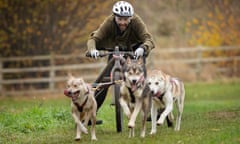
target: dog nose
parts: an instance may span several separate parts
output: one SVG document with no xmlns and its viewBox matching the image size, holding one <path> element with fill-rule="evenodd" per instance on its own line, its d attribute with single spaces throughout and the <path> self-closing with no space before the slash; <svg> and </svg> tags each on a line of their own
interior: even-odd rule
<svg viewBox="0 0 240 144">
<path fill-rule="evenodd" d="M 68 96 L 69 98 L 71 95 L 71 91 L 65 90 L 64 91 L 64 95 Z"/>
<path fill-rule="evenodd" d="M 136 84 L 137 80 L 132 80 L 132 83 L 135 84 Z"/>
<path fill-rule="evenodd" d="M 152 96 L 154 93 L 154 91 L 152 89 L 151 92 Z"/>
</svg>

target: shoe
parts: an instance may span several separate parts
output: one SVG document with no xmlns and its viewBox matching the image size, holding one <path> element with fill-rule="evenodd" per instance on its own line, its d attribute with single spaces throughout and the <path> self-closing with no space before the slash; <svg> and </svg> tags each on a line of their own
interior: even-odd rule
<svg viewBox="0 0 240 144">
<path fill-rule="evenodd" d="M 100 125 L 104 123 L 103 122 L 102 120 L 96 120 L 96 125 Z M 92 125 L 91 121 L 89 121 L 88 124 L 88 126 Z"/>
</svg>

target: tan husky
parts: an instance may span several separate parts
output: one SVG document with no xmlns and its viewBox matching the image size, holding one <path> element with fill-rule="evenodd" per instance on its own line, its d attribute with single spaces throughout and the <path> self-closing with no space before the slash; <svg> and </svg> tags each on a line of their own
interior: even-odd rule
<svg viewBox="0 0 240 144">
<path fill-rule="evenodd" d="M 85 81 L 81 78 L 76 78 L 69 74 L 69 78 L 67 82 L 67 88 L 63 91 L 66 96 L 71 98 L 71 100 L 72 116 L 77 126 L 76 132 L 76 136 L 75 140 L 80 140 L 81 138 L 81 134 L 82 132 L 86 134 L 88 133 L 86 126 L 87 126 L 89 120 L 91 120 L 92 125 L 91 132 L 91 139 L 93 140 L 97 140 L 95 130 L 96 120 L 96 116 L 97 104 L 94 97 L 94 92 L 91 87 L 91 86 L 84 82 Z"/>
<path fill-rule="evenodd" d="M 156 128 L 157 111 L 159 108 L 164 109 L 160 117 L 157 121 L 157 125 L 162 125 L 166 117 L 170 118 L 171 124 L 173 120 L 173 115 L 172 113 L 173 109 L 173 105 L 174 101 L 176 103 L 177 113 L 176 123 L 175 130 L 178 131 L 180 130 L 181 119 L 184 107 L 185 91 L 183 82 L 176 78 L 174 78 L 166 74 L 160 70 L 153 70 L 148 73 L 148 84 L 153 95 L 152 102 L 151 114 L 152 124 L 152 128 L 150 134 L 155 134 L 157 129 Z"/>
</svg>

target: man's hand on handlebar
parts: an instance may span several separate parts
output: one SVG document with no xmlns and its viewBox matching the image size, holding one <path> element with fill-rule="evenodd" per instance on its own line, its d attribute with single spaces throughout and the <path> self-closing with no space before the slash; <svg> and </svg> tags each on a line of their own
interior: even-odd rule
<svg viewBox="0 0 240 144">
<path fill-rule="evenodd" d="M 135 54 L 136 57 L 134 58 L 138 59 L 138 58 L 143 56 L 144 52 L 144 49 L 140 47 L 136 49 L 134 54 Z"/>
<path fill-rule="evenodd" d="M 99 51 L 97 50 L 91 50 L 90 52 L 90 56 L 93 58 L 97 59 L 99 55 Z"/>
</svg>

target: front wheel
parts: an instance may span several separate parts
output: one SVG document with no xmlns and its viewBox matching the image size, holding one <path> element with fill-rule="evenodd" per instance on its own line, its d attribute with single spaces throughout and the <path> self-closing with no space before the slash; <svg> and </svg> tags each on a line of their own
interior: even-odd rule
<svg viewBox="0 0 240 144">
<path fill-rule="evenodd" d="M 123 124 L 123 119 L 121 107 L 119 102 L 120 94 L 120 86 L 119 84 L 115 84 L 114 87 L 115 104 L 115 108 L 116 124 L 117 132 L 122 132 Z M 120 80 L 120 73 L 119 71 L 115 71 L 113 75 L 113 77 L 115 81 Z"/>
</svg>

